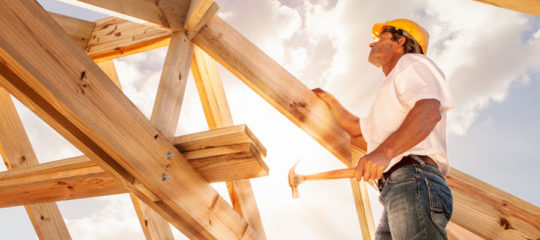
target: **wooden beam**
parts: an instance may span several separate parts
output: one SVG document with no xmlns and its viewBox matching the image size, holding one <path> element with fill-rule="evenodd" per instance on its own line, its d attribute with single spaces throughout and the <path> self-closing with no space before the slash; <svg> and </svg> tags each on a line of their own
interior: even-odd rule
<svg viewBox="0 0 540 240">
<path fill-rule="evenodd" d="M 0 36 L 0 74 L 6 79 L 1 79 L 0 84 L 92 159 L 109 172 L 119 181 L 189 237 L 204 239 L 250 239 L 259 238 L 257 233 L 231 208 L 170 142 L 159 133 L 146 118 L 112 82 L 75 44 L 35 1 L 31 0 L 0 2 L 0 24 L 4 27 Z M 138 187 L 135 180 L 160 199 L 156 201 Z"/>
<path fill-rule="evenodd" d="M 217 4 L 211 0 L 190 0 L 190 7 L 187 14 L 187 18 L 185 23 L 184 28 L 186 32 L 186 36 L 191 40 L 203 26 L 207 24 L 209 20 L 213 17 L 219 8 Z"/>
<path fill-rule="evenodd" d="M 482 238 L 452 222 L 449 222 L 446 228 L 448 240 L 484 240 L 484 238 Z"/>
<path fill-rule="evenodd" d="M 49 14 L 64 30 L 67 34 L 71 36 L 72 40 L 75 41 L 78 46 L 84 49 L 87 45 L 89 40 L 96 25 L 96 23 L 87 21 L 55 13 L 49 12 Z"/>
<path fill-rule="evenodd" d="M 121 86 L 119 78 L 117 74 L 115 66 L 113 60 L 108 60 L 106 61 L 105 61 L 97 63 L 97 64 L 102 71 L 108 76 L 119 89 L 122 89 Z"/>
<path fill-rule="evenodd" d="M 311 136 L 346 164 L 350 164 L 350 139 L 335 121 L 325 103 L 317 97 L 303 84 L 238 32 L 217 16 L 214 16 L 206 26 L 201 29 L 197 35 L 193 38 L 193 42 L 239 78 L 274 107 Z"/>
<path fill-rule="evenodd" d="M 451 169 L 447 181 L 452 191 L 454 202 L 454 210 L 451 221 L 479 236 L 488 239 L 540 239 L 540 208 L 522 200 L 475 178 L 455 169 Z"/>
<path fill-rule="evenodd" d="M 87 45 L 83 48 L 86 52 L 94 61 L 98 62 L 138 53 L 169 45 L 171 33 L 167 31 L 142 24 L 133 22 L 123 19 L 110 17 L 97 21 L 94 30 L 91 35 Z"/>
<path fill-rule="evenodd" d="M 350 179 L 350 182 L 354 198 L 355 206 L 362 234 L 362 239 L 368 240 L 369 239 L 374 239 L 376 230 L 371 206 L 366 182 L 362 181 L 357 181 L 354 179 Z M 357 165 L 359 159 L 364 155 L 363 151 L 354 151 L 359 149 L 355 146 L 352 146 L 352 159 L 350 167 Z"/>
<path fill-rule="evenodd" d="M 540 0 L 474 0 L 476 1 L 488 4 L 495 6 L 512 10 L 536 16 L 540 16 Z"/>
<path fill-rule="evenodd" d="M 158 1 L 138 0 L 117 0 L 113 1 L 105 0 L 63 0 L 61 1 L 81 7 L 99 11 L 109 15 L 112 13 L 120 17 L 125 16 L 131 17 L 130 20 L 136 21 L 141 20 L 150 25 L 173 31 L 182 30 L 186 19 L 186 15 L 189 7 L 190 1 L 186 0 L 162 0 Z"/>
<path fill-rule="evenodd" d="M 2 88 L 0 88 L 0 133 L 0 151 L 8 169 L 16 169 L 39 164 L 39 163 L 24 128 L 9 94 Z M 26 205 L 25 208 L 30 219 L 33 225 L 37 235 L 41 239 L 71 239 L 70 235 L 59 210 L 57 205 L 53 201 L 48 203 L 44 203 L 32 205 Z M 20 197 L 22 196 L 13 194 L 10 196 Z"/>
<path fill-rule="evenodd" d="M 114 177 L 88 158 L 83 156 L 56 161 L 46 163 L 30 167 L 22 168 L 0 173 L 0 208 L 39 203 L 57 201 L 77 199 L 123 193 L 127 193 L 127 189 L 118 182 Z"/>
<path fill-rule="evenodd" d="M 233 125 L 233 121 L 223 87 L 219 74 L 218 68 L 216 62 L 194 45 L 194 61 L 192 65 L 193 74 L 199 94 L 200 99 L 203 107 L 209 128 L 214 129 Z M 251 226 L 264 237 L 265 236 L 264 229 L 251 185 L 249 180 L 234 181 L 226 182 L 232 204 L 235 210 L 244 217 Z M 268 168 L 265 172 L 268 173 Z"/>
</svg>

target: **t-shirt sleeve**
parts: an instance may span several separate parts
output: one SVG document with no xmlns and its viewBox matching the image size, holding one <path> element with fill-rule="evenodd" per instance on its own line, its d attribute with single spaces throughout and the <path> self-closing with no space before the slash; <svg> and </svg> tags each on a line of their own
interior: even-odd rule
<svg viewBox="0 0 540 240">
<path fill-rule="evenodd" d="M 410 108 L 414 107 L 416 102 L 423 99 L 435 99 L 439 101 L 441 105 L 440 112 L 445 113 L 455 107 L 454 102 L 451 96 L 447 82 L 446 82 L 443 74 L 435 66 L 431 66 L 423 62 L 416 62 L 403 71 L 396 80 L 396 86 L 400 100 Z"/>
</svg>

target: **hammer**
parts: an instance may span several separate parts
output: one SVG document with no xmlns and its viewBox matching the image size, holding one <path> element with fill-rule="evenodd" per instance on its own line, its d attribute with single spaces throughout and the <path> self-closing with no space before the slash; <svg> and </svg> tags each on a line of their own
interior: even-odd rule
<svg viewBox="0 0 540 240">
<path fill-rule="evenodd" d="M 341 169 L 324 172 L 308 175 L 300 175 L 295 173 L 295 169 L 299 162 L 299 160 L 290 170 L 288 176 L 289 184 L 291 188 L 293 199 L 299 198 L 298 185 L 305 181 L 312 180 L 321 180 L 334 179 L 351 178 L 355 178 L 356 174 L 355 168 L 351 168 Z"/>
</svg>

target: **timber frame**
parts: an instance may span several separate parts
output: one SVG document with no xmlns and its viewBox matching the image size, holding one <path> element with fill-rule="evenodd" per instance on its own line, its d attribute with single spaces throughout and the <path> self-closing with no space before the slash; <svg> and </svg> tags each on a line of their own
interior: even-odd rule
<svg viewBox="0 0 540 240">
<path fill-rule="evenodd" d="M 9 171 L 0 173 L 0 207 L 24 205 L 40 239 L 71 239 L 55 201 L 130 192 L 146 239 L 173 239 L 168 222 L 192 239 L 266 239 L 264 231 L 249 179 L 268 175 L 269 170 L 263 160 L 267 150 L 244 124 L 234 126 L 216 63 L 221 64 L 346 165 L 351 166 L 366 150 L 351 145 L 349 137 L 337 124 L 326 105 L 298 80 L 215 14 L 219 8 L 212 0 L 162 0 L 155 4 L 142 0 L 69 0 L 76 4 L 88 5 L 141 20 L 145 25 L 114 17 L 91 22 L 47 12 L 33 0 L 0 1 L 0 23 L 3 27 L 0 33 L 0 130 L 7 135 L 0 135 L 0 149 Z M 524 201 L 453 168 L 447 180 L 454 196 L 454 213 L 448 229 L 450 239 L 540 239 L 540 208 Z M 147 119 L 123 94 L 112 59 L 165 46 L 169 46 L 151 119 Z M 18 99 L 83 152 L 84 156 L 39 164 L 9 95 Z M 174 137 L 187 80 L 191 68 L 210 131 Z M 365 182 L 351 181 L 363 239 L 373 239 L 375 229 Z M 540 16 L 540 2 L 533 0 L 478 0 L 487 3 Z M 232 202 L 232 207 L 210 186 L 208 182 L 226 182 Z"/>
</svg>

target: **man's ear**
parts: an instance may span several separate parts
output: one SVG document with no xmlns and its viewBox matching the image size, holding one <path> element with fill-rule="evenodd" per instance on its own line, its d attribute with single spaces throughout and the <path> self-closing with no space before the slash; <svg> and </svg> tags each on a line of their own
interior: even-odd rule
<svg viewBox="0 0 540 240">
<path fill-rule="evenodd" d="M 404 46 L 405 42 L 406 42 L 406 38 L 402 36 L 398 39 L 398 45 L 400 46 Z"/>
</svg>

